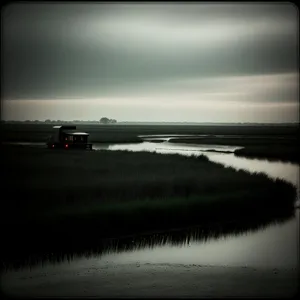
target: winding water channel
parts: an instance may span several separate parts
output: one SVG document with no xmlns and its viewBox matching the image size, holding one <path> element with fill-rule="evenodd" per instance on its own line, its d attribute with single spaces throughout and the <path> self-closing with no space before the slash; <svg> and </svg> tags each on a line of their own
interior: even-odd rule
<svg viewBox="0 0 300 300">
<path fill-rule="evenodd" d="M 172 232 L 166 232 L 106 241 L 96 249 L 91 249 L 87 252 L 61 253 L 41 260 L 31 261 L 20 269 L 9 269 L 2 275 L 1 282 L 3 289 L 11 295 L 44 296 L 89 296 L 135 296 L 150 295 L 154 297 L 187 295 L 208 297 L 238 296 L 270 296 L 279 297 L 294 294 L 298 283 L 299 221 L 299 208 L 295 208 L 294 214 L 287 218 L 259 220 L 254 216 L 251 224 L 246 222 L 237 229 L 236 225 L 218 229 L 182 229 Z M 142 143 L 105 145 L 95 143 L 92 148 L 96 151 L 113 151 L 117 150 L 146 151 L 161 153 L 177 153 L 183 155 L 205 155 L 212 161 L 223 165 L 252 172 L 263 172 L 273 179 L 280 178 L 297 186 L 297 202 L 299 206 L 299 164 L 236 157 L 233 153 L 239 146 L 173 144 L 168 141 L 170 136 L 152 136 L 151 140 L 156 138 L 164 142 L 149 142 L 150 137 L 144 136 Z M 26 143 L 27 146 L 44 147 L 44 143 Z"/>
<path fill-rule="evenodd" d="M 191 239 L 188 244 L 180 245 L 158 245 L 149 249 L 140 249 L 122 253 L 103 255 L 102 260 L 118 262 L 119 263 L 137 262 L 150 263 L 177 263 L 188 264 L 244 266 L 278 268 L 296 268 L 298 263 L 299 221 L 299 211 L 296 211 L 295 217 L 286 222 L 282 223 L 273 224 L 255 231 L 245 232 L 238 234 L 231 234 L 217 238 L 211 237 L 204 241 L 199 241 Z M 246 170 L 250 172 L 263 172 L 273 179 L 280 178 L 292 183 L 297 187 L 299 195 L 299 165 L 291 163 L 281 162 L 271 162 L 267 160 L 249 159 L 236 156 L 232 153 L 207 152 L 207 150 L 222 151 L 226 150 L 232 152 L 239 147 L 216 145 L 209 145 L 173 144 L 168 142 L 168 137 L 164 136 L 165 142 L 159 143 L 152 143 L 147 141 L 147 137 L 144 135 L 145 141 L 139 144 L 127 144 L 109 145 L 105 146 L 97 144 L 94 145 L 94 149 L 144 151 L 148 151 L 160 153 L 178 153 L 182 155 L 206 155 L 211 161 L 223 164 L 225 166 Z M 157 137 L 161 140 L 162 136 Z"/>
<path fill-rule="evenodd" d="M 125 246 L 121 249 L 115 246 L 100 255 L 96 253 L 84 257 L 74 255 L 71 260 L 72 268 L 76 268 L 76 265 L 97 265 L 107 263 L 127 264 L 134 263 L 191 264 L 217 266 L 244 266 L 266 268 L 296 268 L 298 263 L 299 225 L 299 209 L 295 209 L 295 216 L 284 222 L 275 222 L 262 226 L 257 225 L 257 228 L 245 228 L 245 230 L 234 230 L 225 233 L 215 234 L 207 234 L 205 238 L 190 233 L 185 237 L 181 237 L 174 243 L 174 236 L 168 239 L 168 232 L 164 238 L 153 236 L 144 237 L 142 242 L 138 239 L 132 240 L 130 247 Z M 93 145 L 93 150 L 105 150 L 112 151 L 116 150 L 147 151 L 162 153 L 176 153 L 188 156 L 205 154 L 211 161 L 223 164 L 227 167 L 246 170 L 250 172 L 263 172 L 273 179 L 280 178 L 292 183 L 297 187 L 299 196 L 299 165 L 291 163 L 270 161 L 266 160 L 250 159 L 235 156 L 233 152 L 238 146 L 211 145 L 173 144 L 168 142 L 169 136 L 151 136 L 151 139 L 155 138 L 164 139 L 164 142 L 158 143 L 148 142 L 149 136 L 142 136 L 144 143 L 106 145 L 97 143 Z M 51 266 L 50 262 L 43 265 L 43 268 Z M 63 259 L 59 265 L 63 265 L 68 261 Z M 30 145 L 42 146 L 42 142 Z M 233 153 L 222 153 L 224 151 Z M 208 152 L 212 150 L 217 152 Z"/>
</svg>

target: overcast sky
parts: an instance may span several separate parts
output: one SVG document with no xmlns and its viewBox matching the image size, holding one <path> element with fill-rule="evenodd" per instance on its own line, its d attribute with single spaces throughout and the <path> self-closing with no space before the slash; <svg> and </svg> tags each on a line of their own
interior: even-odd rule
<svg viewBox="0 0 300 300">
<path fill-rule="evenodd" d="M 299 70 L 297 63 L 299 49 L 298 12 L 292 3 L 280 4 L 245 4 L 215 4 L 193 3 L 189 4 L 129 3 L 89 3 L 83 4 L 72 2 L 63 4 L 11 4 L 2 11 L 3 32 L 2 37 L 3 68 L 2 73 L 2 118 L 18 120 L 32 119 L 97 120 L 104 116 L 122 121 L 236 122 L 299 122 L 298 76 Z"/>
</svg>

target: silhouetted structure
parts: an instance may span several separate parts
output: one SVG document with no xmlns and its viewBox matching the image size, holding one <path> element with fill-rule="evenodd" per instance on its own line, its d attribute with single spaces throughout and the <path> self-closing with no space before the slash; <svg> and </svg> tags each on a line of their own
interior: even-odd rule
<svg viewBox="0 0 300 300">
<path fill-rule="evenodd" d="M 47 144 L 48 148 L 54 149 L 59 148 L 63 148 L 68 149 L 73 148 L 92 149 L 92 144 L 88 142 L 88 138 L 89 134 L 85 132 L 80 132 L 76 131 L 76 126 L 68 126 L 62 125 L 60 126 L 53 126 L 53 130 L 54 130 L 53 134 L 48 138 Z"/>
</svg>

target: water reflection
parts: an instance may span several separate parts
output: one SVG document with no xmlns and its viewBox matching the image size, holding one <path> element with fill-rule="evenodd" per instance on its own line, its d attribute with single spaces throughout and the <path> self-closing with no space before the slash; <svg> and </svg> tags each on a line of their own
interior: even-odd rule
<svg viewBox="0 0 300 300">
<path fill-rule="evenodd" d="M 203 154 L 202 151 L 214 150 L 215 151 L 227 151 L 233 153 L 235 150 L 243 148 L 239 146 L 215 145 L 203 145 L 205 144 L 197 145 L 193 145 L 181 143 L 171 144 L 166 141 L 158 144 L 156 143 L 152 143 L 148 141 L 145 141 L 141 143 L 127 144 L 112 144 L 108 146 L 108 150 L 121 150 L 140 151 L 144 151 L 162 153 L 172 153 L 176 152 L 176 153 L 188 155 L 189 153 L 194 154 Z M 107 149 L 107 145 L 103 146 L 105 145 L 96 142 L 93 146 L 93 150 L 100 150 Z"/>
<path fill-rule="evenodd" d="M 185 229 L 169 232 L 163 232 L 152 235 L 133 236 L 121 239 L 99 240 L 95 239 L 92 245 L 78 242 L 76 246 L 59 244 L 56 250 L 40 253 L 36 250 L 36 255 L 28 257 L 20 256 L 10 265 L 15 268 L 25 266 L 32 266 L 44 263 L 60 263 L 64 261 L 73 261 L 81 257 L 83 263 L 87 265 L 86 257 L 93 258 L 99 263 L 104 259 L 119 263 L 133 262 L 182 263 L 214 264 L 221 265 L 227 264 L 234 265 L 249 264 L 253 265 L 277 267 L 296 267 L 298 258 L 299 224 L 299 209 L 296 220 L 294 211 L 271 212 L 262 219 L 258 219 L 254 215 L 252 220 L 245 220 L 241 223 L 229 223 L 224 227 L 196 228 Z M 246 170 L 250 172 L 262 172 L 272 178 L 280 178 L 292 183 L 299 189 L 299 165 L 295 164 L 237 157 L 232 153 L 228 154 L 208 152 L 203 152 L 208 150 L 225 151 L 233 151 L 237 148 L 232 146 L 210 145 L 171 144 L 166 141 L 160 144 L 145 142 L 137 144 L 123 144 L 116 145 L 94 144 L 95 150 L 120 150 L 147 151 L 161 153 L 177 153 L 188 156 L 204 154 L 212 161 L 222 164 L 226 167 Z M 3 265 L 8 266 L 8 260 L 3 256 Z"/>
<path fill-rule="evenodd" d="M 60 241 L 54 248 L 48 250 L 42 249 L 38 250 L 40 241 L 32 242 L 30 251 L 26 253 L 23 247 L 22 253 L 15 253 L 15 255 L 10 257 L 2 257 L 2 264 L 5 269 L 17 269 L 25 267 L 32 267 L 49 263 L 54 264 L 66 261 L 71 262 L 74 258 L 83 257 L 98 257 L 115 254 L 124 253 L 130 251 L 137 252 L 163 247 L 187 247 L 198 244 L 202 245 L 211 243 L 215 240 L 222 240 L 229 237 L 233 238 L 249 234 L 266 229 L 277 224 L 282 224 L 289 220 L 293 220 L 295 216 L 295 210 L 288 210 L 290 211 L 273 212 L 259 219 L 254 218 L 237 222 L 230 222 L 221 226 L 217 224 L 213 226 L 188 228 L 169 231 L 167 232 L 158 232 L 154 234 L 134 235 L 121 238 L 96 240 L 96 236 L 93 244 L 80 243 L 80 236 L 77 244 L 74 240 L 73 246 Z"/>
<path fill-rule="evenodd" d="M 257 173 L 261 172 L 273 179 L 279 178 L 287 181 L 293 184 L 297 187 L 299 187 L 299 165 L 294 163 L 277 161 L 269 161 L 266 159 L 255 159 L 235 156 L 233 152 L 241 147 L 221 145 L 210 145 L 176 144 L 166 142 L 158 144 L 149 142 L 142 142 L 144 143 L 130 144 L 110 144 L 106 150 L 119 150 L 140 151 L 157 152 L 155 153 L 168 154 L 177 153 L 186 156 L 191 156 L 204 155 L 214 162 L 220 163 L 226 167 L 232 167 L 238 170 L 242 169 L 253 173 Z M 102 146 L 98 144 L 94 144 L 94 150 L 105 150 Z M 217 152 L 209 152 L 212 150 Z M 226 154 L 221 152 L 228 152 Z"/>
</svg>

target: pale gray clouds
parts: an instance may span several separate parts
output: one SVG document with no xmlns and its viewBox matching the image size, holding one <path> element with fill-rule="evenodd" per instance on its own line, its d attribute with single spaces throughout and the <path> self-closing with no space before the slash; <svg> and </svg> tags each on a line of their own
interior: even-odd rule
<svg viewBox="0 0 300 300">
<path fill-rule="evenodd" d="M 278 122 L 296 121 L 297 117 L 291 109 L 298 106 L 298 13 L 293 4 L 204 4 L 200 3 L 186 4 L 84 4 L 69 3 L 65 4 L 12 4 L 3 11 L 3 51 L 4 59 L 3 74 L 4 78 L 3 99 L 25 101 L 30 107 L 43 99 L 46 107 L 46 100 L 56 106 L 51 116 L 35 109 L 34 119 L 55 118 L 55 113 L 60 114 L 60 108 L 65 102 L 57 103 L 63 99 L 82 99 L 81 107 L 90 103 L 95 108 L 79 116 L 71 109 L 60 117 L 64 119 L 94 119 L 96 106 L 100 117 L 105 111 L 112 117 L 123 120 L 183 121 L 203 121 L 203 117 L 194 111 L 210 108 L 212 121 L 229 121 L 235 116 L 238 121 L 247 122 L 250 117 L 232 108 L 232 114 L 227 108 L 236 103 L 240 107 L 246 105 L 253 110 L 268 111 L 268 106 L 272 115 L 265 118 Z M 14 117 L 12 107 L 19 106 L 11 103 L 4 118 Z M 178 105 L 183 114 L 173 112 L 174 119 L 170 120 L 170 114 Z M 263 115 L 258 113 L 258 122 L 263 122 Z M 140 117 L 131 112 L 136 108 Z M 285 110 L 285 115 L 281 117 L 279 112 Z M 143 107 L 147 107 L 148 113 L 143 112 Z"/>
</svg>

